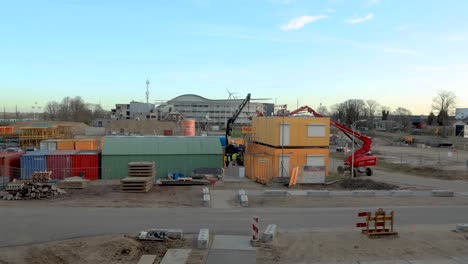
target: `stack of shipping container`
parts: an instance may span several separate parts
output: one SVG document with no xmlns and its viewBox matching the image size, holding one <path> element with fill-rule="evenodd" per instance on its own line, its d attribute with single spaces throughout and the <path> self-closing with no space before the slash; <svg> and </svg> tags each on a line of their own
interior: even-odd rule
<svg viewBox="0 0 468 264">
<path fill-rule="evenodd" d="M 323 175 L 323 179 L 328 175 L 329 157 L 329 145 L 330 119 L 326 117 L 321 118 L 311 117 L 286 117 L 274 116 L 272 117 L 254 117 L 252 125 L 252 133 L 248 142 L 244 159 L 245 172 L 246 176 L 258 181 L 266 183 L 274 177 L 290 177 L 292 171 L 294 167 L 299 167 L 305 176 L 308 171 L 313 171 L 315 175 Z M 303 177 L 299 182 L 306 183 L 315 183 Z"/>
</svg>

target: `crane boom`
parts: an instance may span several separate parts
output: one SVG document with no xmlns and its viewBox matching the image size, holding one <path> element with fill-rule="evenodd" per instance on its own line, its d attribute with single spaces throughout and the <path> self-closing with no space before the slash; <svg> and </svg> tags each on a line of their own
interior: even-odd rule
<svg viewBox="0 0 468 264">
<path fill-rule="evenodd" d="M 337 128 L 343 132 L 346 136 L 352 140 L 352 136 L 358 139 L 363 143 L 361 147 L 349 156 L 346 159 L 344 165 L 349 168 L 354 160 L 353 166 L 357 168 L 362 167 L 376 166 L 377 162 L 377 158 L 370 154 L 372 142 L 372 139 L 369 137 L 361 134 L 335 121 L 330 119 L 330 123 Z M 304 111 L 308 111 L 311 114 L 316 117 L 325 117 L 318 113 L 313 109 L 308 106 L 303 106 L 291 112 L 290 111 L 290 115 L 294 115 Z M 354 140 L 353 144 L 357 144 Z M 371 170 L 369 170 L 371 175 Z"/>
</svg>

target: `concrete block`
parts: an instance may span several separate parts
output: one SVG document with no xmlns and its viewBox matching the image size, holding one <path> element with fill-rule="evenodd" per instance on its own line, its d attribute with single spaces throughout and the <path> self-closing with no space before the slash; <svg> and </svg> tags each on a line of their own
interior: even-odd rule
<svg viewBox="0 0 468 264">
<path fill-rule="evenodd" d="M 204 194 L 203 197 L 203 206 L 207 207 L 210 206 L 210 199 L 211 201 L 210 196 L 209 194 Z"/>
<path fill-rule="evenodd" d="M 413 195 L 413 191 L 409 190 L 392 190 L 390 193 L 391 196 L 396 197 L 412 197 Z"/>
<path fill-rule="evenodd" d="M 182 239 L 183 237 L 183 230 L 181 229 L 161 229 L 161 231 L 163 231 L 167 232 L 169 238 L 174 239 Z"/>
<path fill-rule="evenodd" d="M 456 224 L 456 232 L 462 233 L 464 232 L 468 232 L 468 224 Z"/>
<path fill-rule="evenodd" d="M 197 244 L 198 249 L 208 249 L 209 245 L 209 229 L 203 228 L 204 229 L 200 229 L 198 237 Z"/>
<path fill-rule="evenodd" d="M 137 264 L 153 264 L 155 261 L 157 256 L 155 255 L 142 255 L 139 260 Z"/>
<path fill-rule="evenodd" d="M 436 197 L 452 197 L 454 196 L 454 192 L 450 190 L 432 190 L 431 192 L 431 196 Z"/>
<path fill-rule="evenodd" d="M 243 207 L 247 207 L 249 205 L 248 196 L 244 194 L 245 195 L 240 196 L 240 205 Z"/>
<path fill-rule="evenodd" d="M 287 196 L 288 192 L 285 190 L 264 190 L 264 195 L 267 196 L 283 197 Z"/>
<path fill-rule="evenodd" d="M 247 195 L 246 194 L 245 190 L 241 190 L 243 189 L 239 190 L 238 193 L 239 197 L 243 195 Z"/>
<path fill-rule="evenodd" d="M 265 242 L 274 240 L 275 236 L 276 238 L 277 230 L 277 225 L 273 224 L 269 224 L 266 229 L 264 233 L 263 232 L 262 240 L 265 241 Z"/>
<path fill-rule="evenodd" d="M 330 196 L 330 192 L 327 190 L 309 190 L 311 191 L 307 191 L 307 196 L 316 197 L 328 197 Z"/>
<path fill-rule="evenodd" d="M 367 190 L 359 190 L 357 191 L 353 191 L 352 196 L 355 197 L 375 197 L 375 191 Z"/>
<path fill-rule="evenodd" d="M 163 258 L 160 263 L 161 264 L 185 264 L 191 252 L 191 249 L 176 249 L 172 248 L 167 250 Z"/>
<path fill-rule="evenodd" d="M 209 192 L 209 188 L 206 187 L 202 189 L 202 193 L 203 195 L 211 193 Z"/>
</svg>

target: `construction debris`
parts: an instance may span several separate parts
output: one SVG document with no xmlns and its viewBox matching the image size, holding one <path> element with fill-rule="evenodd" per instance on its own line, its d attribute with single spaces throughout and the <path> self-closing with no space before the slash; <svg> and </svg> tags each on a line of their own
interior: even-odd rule
<svg viewBox="0 0 468 264">
<path fill-rule="evenodd" d="M 147 230 L 141 231 L 138 237 L 139 241 L 140 240 L 163 241 L 169 239 L 182 239 L 183 237 L 183 231 L 180 229 L 149 229 Z"/>
<path fill-rule="evenodd" d="M 340 186 L 343 188 L 354 190 L 360 189 L 377 190 L 389 190 L 398 189 L 398 186 L 381 182 L 376 182 L 372 180 L 368 179 L 346 179 L 340 182 Z"/>
<path fill-rule="evenodd" d="M 57 185 L 59 188 L 66 189 L 82 189 L 86 187 L 88 180 L 86 180 L 80 177 L 68 177 L 70 178 L 65 178 L 65 179 L 58 182 Z"/>
<path fill-rule="evenodd" d="M 7 193 L 2 194 L 3 200 L 20 200 L 41 199 L 46 199 L 57 196 L 64 195 L 67 193 L 53 184 L 41 183 L 33 183 L 23 183 L 19 184 L 11 183 L 6 187 Z"/>
</svg>

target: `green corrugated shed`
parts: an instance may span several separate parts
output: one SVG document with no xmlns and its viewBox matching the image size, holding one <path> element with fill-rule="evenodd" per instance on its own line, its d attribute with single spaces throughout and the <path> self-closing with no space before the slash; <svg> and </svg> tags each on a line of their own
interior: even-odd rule
<svg viewBox="0 0 468 264">
<path fill-rule="evenodd" d="M 120 179 L 128 176 L 128 163 L 134 161 L 155 161 L 157 176 L 159 178 L 167 177 L 168 173 L 183 173 L 188 176 L 192 173 L 193 169 L 203 167 L 217 168 L 222 167 L 222 149 L 218 137 L 184 137 L 162 136 L 133 136 L 127 137 L 115 136 L 104 137 L 104 143 L 102 153 L 102 179 Z"/>
</svg>

